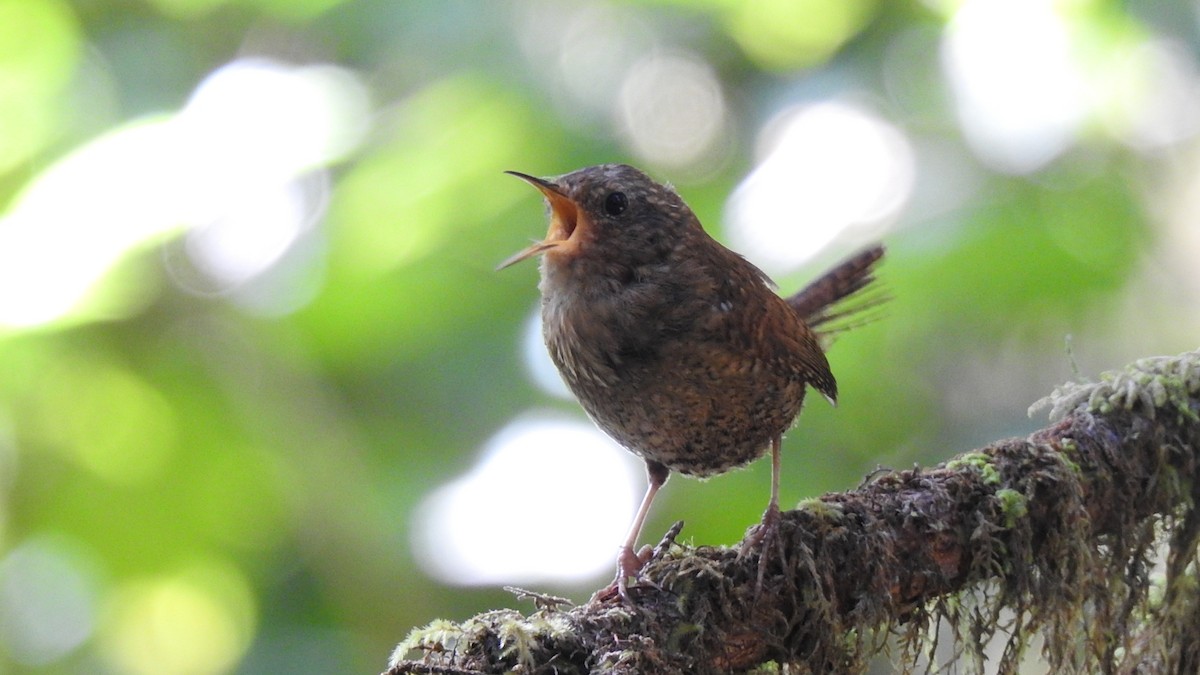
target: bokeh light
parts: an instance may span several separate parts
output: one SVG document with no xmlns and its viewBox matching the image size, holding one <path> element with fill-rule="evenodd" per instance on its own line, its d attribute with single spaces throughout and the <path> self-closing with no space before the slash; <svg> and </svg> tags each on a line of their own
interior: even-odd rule
<svg viewBox="0 0 1200 675">
<path fill-rule="evenodd" d="M 182 289 L 201 295 L 220 295 L 232 291 L 236 292 L 249 283 L 273 270 L 294 248 L 301 239 L 313 231 L 324 211 L 328 196 L 328 178 L 326 172 L 314 172 L 299 180 L 290 181 L 258 191 L 243 205 L 200 226 L 190 229 L 183 237 L 182 248 L 185 256 L 165 256 L 166 266 L 173 281 Z"/>
<path fill-rule="evenodd" d="M 751 57 L 767 68 L 800 68 L 814 65 L 826 59 L 840 46 L 855 35 L 871 17 L 876 0 L 747 0 L 742 2 L 724 3 L 731 34 Z"/>
<path fill-rule="evenodd" d="M 361 138 L 367 106 L 364 91 L 349 71 L 331 66 L 295 67 L 273 62 L 256 60 L 231 63 L 209 76 L 178 115 L 133 122 L 108 133 L 68 155 L 29 184 L 0 219 L 0 326 L 27 327 L 54 321 L 77 309 L 107 272 L 130 253 L 186 228 L 209 227 L 224 235 L 202 234 L 190 249 L 199 267 L 223 285 L 245 280 L 266 270 L 313 220 L 318 199 L 309 199 L 293 185 L 301 176 L 343 156 Z M 133 291 L 115 300 L 119 306 L 143 299 Z M 121 314 L 128 307 L 108 307 L 103 312 Z"/>
<path fill-rule="evenodd" d="M 45 666 L 66 657 L 92 636 L 98 620 L 99 581 L 94 559 L 83 552 L 79 544 L 60 536 L 41 535 L 24 541 L 9 551 L 0 562 L 0 640 L 6 652 L 21 665 L 30 667 Z"/>
<path fill-rule="evenodd" d="M 27 434 L 60 453 L 79 468 L 108 482 L 127 485 L 142 484 L 160 478 L 178 447 L 178 423 L 171 405 L 160 391 L 136 374 L 114 364 L 85 362 L 62 357 L 40 372 L 37 392 L 22 422 Z M 65 413 L 61 408 L 61 401 L 72 401 L 71 411 Z"/>
<path fill-rule="evenodd" d="M 981 159 L 1000 170 L 1023 174 L 1041 168 L 1073 143 L 1090 109 L 1089 91 L 1066 18 L 1060 13 L 1062 4 L 1035 0 L 968 0 L 959 7 L 947 29 L 943 52 L 945 69 L 957 104 L 958 116 L 966 138 Z"/>
<path fill-rule="evenodd" d="M 626 77 L 617 101 L 617 114 L 621 127 L 635 155 L 652 165 L 681 169 L 692 167 L 713 171 L 718 163 L 720 150 L 727 150 L 730 145 L 720 143 L 726 136 L 726 106 L 720 82 L 712 68 L 695 56 L 684 54 L 654 54 L 635 64 Z"/>
<path fill-rule="evenodd" d="M 546 348 L 543 333 L 540 306 L 531 313 L 524 327 L 522 339 L 522 352 L 527 372 L 535 384 L 543 391 L 559 398 L 574 400 L 573 396 L 557 370 Z"/>
<path fill-rule="evenodd" d="M 842 394 L 836 411 L 814 403 L 786 441 L 799 461 L 784 461 L 784 498 L 852 487 L 876 465 L 930 465 L 974 444 L 1031 430 L 1025 407 L 1072 374 L 1062 335 L 1072 333 L 1079 371 L 1088 376 L 1143 356 L 1194 349 L 1200 315 L 1200 26 L 1195 3 L 1002 0 L 710 0 L 619 3 L 572 0 L 424 3 L 323 0 L 0 0 L 0 672 L 375 672 L 408 627 L 496 607 L 498 583 L 545 585 L 582 600 L 608 575 L 645 481 L 643 464 L 587 422 L 542 345 L 534 264 L 496 274 L 492 266 L 545 230 L 541 199 L 502 170 L 551 176 L 601 162 L 630 162 L 679 189 L 709 231 L 792 290 L 833 259 L 880 238 L 888 248 L 879 286 L 890 299 L 873 322 L 839 337 L 829 354 Z M 700 545 L 733 542 L 762 508 L 767 461 L 707 484 L 675 479 L 656 504 L 647 533 L 685 515 L 685 536 Z"/>
<path fill-rule="evenodd" d="M 0 0 L 0 131 L 0 175 L 18 166 L 54 140 L 57 124 L 63 119 L 59 108 L 66 96 L 69 83 L 82 51 L 80 27 L 68 3 L 57 0 Z"/>
<path fill-rule="evenodd" d="M 619 543 L 633 516 L 640 487 L 636 460 L 590 424 L 540 416 L 527 416 L 506 427 L 488 442 L 476 466 L 465 476 L 432 492 L 420 508 L 413 547 L 425 571 L 449 584 L 468 585 L 544 582 L 576 582 L 593 577 L 614 566 Z"/>
<path fill-rule="evenodd" d="M 655 46 L 656 40 L 647 27 L 639 20 L 633 7 L 606 3 L 562 2 L 555 0 L 537 0 L 519 5 L 515 14 L 516 34 L 529 65 L 541 75 L 538 83 L 562 111 L 566 124 L 588 127 L 608 120 L 630 67 Z"/>
<path fill-rule="evenodd" d="M 237 570 L 223 562 L 207 561 L 188 566 L 175 574 L 126 582 L 114 591 L 107 611 L 112 614 L 103 636 L 105 654 L 116 669 L 132 675 L 211 674 L 227 672 L 237 663 L 249 646 L 254 632 L 257 612 L 247 582 Z"/>
<path fill-rule="evenodd" d="M 1111 83 L 1109 104 L 1105 109 L 1104 119 L 1115 136 L 1135 149 L 1152 153 L 1194 136 L 1200 128 L 1200 76 L 1195 59 L 1187 54 L 1184 47 L 1172 40 L 1152 39 L 1137 44 L 1115 56 L 1114 73 Z"/>
<path fill-rule="evenodd" d="M 759 141 L 759 163 L 735 190 L 728 202 L 726 216 L 734 246 L 769 271 L 785 271 L 809 260 L 837 237 L 852 229 L 861 237 L 878 237 L 882 228 L 898 215 L 913 189 L 915 166 L 910 146 L 902 131 L 868 111 L 848 103 L 830 102 L 790 108 L 778 114 L 766 127 Z"/>
</svg>

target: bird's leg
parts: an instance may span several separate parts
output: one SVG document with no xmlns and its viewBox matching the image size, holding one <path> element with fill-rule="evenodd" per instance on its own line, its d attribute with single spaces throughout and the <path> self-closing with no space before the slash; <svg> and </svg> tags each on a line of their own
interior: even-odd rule
<svg viewBox="0 0 1200 675">
<path fill-rule="evenodd" d="M 627 585 L 628 578 L 637 576 L 652 552 L 651 547 L 647 546 L 635 553 L 636 545 L 654 499 L 658 491 L 665 483 L 669 475 L 669 470 L 663 465 L 657 462 L 646 460 L 648 487 L 618 557 L 618 569 L 615 581 L 619 594 L 626 602 L 630 602 Z"/>
<path fill-rule="evenodd" d="M 669 469 L 656 461 L 646 460 L 648 487 L 618 557 L 617 564 L 617 575 L 612 584 L 596 592 L 591 599 L 591 603 L 610 596 L 615 589 L 626 603 L 632 604 L 628 591 L 627 579 L 637 576 L 652 554 L 652 549 L 648 545 L 635 552 L 635 547 L 656 494 L 669 477 Z"/>
<path fill-rule="evenodd" d="M 778 534 L 781 515 L 779 505 L 779 493 L 781 466 L 781 436 L 775 436 L 771 443 L 772 475 L 770 499 L 766 510 L 763 515 L 761 523 L 753 529 L 745 539 L 739 556 L 757 547 L 760 551 L 755 592 L 756 596 L 760 593 L 768 560 L 767 549 L 772 542 L 780 546 L 780 557 L 785 556 Z"/>
</svg>

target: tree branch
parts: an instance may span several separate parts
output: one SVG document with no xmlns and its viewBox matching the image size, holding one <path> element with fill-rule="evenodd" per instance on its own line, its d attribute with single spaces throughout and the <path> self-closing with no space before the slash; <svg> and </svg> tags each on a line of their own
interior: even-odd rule
<svg viewBox="0 0 1200 675">
<path fill-rule="evenodd" d="M 514 610 L 489 611 L 460 624 L 441 620 L 414 631 L 397 649 L 387 675 L 407 673 L 594 672 L 661 673 L 746 671 L 773 661 L 816 673 L 861 671 L 884 650 L 903 671 L 927 668 L 930 655 L 983 670 L 983 645 L 994 635 L 1005 641 L 999 672 L 1014 672 L 1034 633 L 1045 637 L 1042 655 L 1056 672 L 1197 672 L 1200 667 L 1200 586 L 1195 565 L 1200 522 L 1197 510 L 1197 456 L 1200 440 L 1200 352 L 1144 360 L 1096 382 L 1064 385 L 1034 407 L 1050 407 L 1052 424 L 1024 439 L 1001 440 L 930 469 L 916 468 L 873 475 L 858 489 L 806 501 L 782 518 L 779 549 L 770 548 L 764 592 L 754 595 L 759 551 L 667 544 L 646 568 L 632 608 L 616 600 L 571 608 L 541 595 L 538 610 L 526 617 Z M 952 638 L 948 655 L 937 644 L 939 634 Z"/>
</svg>

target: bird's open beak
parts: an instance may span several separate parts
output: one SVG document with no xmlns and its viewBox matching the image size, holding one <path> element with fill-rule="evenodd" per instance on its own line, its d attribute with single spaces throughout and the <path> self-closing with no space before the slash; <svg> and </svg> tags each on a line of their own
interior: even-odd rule
<svg viewBox="0 0 1200 675">
<path fill-rule="evenodd" d="M 543 241 L 536 243 L 505 260 L 496 269 L 501 270 L 526 259 L 553 249 L 560 249 L 574 245 L 572 237 L 581 221 L 581 212 L 577 203 L 562 192 L 561 188 L 551 182 L 525 174 L 513 171 L 504 172 L 517 177 L 537 188 L 545 197 L 550 207 L 551 217 L 548 233 Z"/>
</svg>

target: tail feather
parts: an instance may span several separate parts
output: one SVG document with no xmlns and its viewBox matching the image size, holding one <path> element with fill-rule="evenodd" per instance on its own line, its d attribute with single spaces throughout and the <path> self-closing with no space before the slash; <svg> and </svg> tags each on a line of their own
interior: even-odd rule
<svg viewBox="0 0 1200 675">
<path fill-rule="evenodd" d="M 875 267 L 886 251 L 882 245 L 877 245 L 861 252 L 844 261 L 794 295 L 785 299 L 808 326 L 822 336 L 827 337 L 869 322 L 870 317 L 862 314 L 867 310 L 877 307 L 889 299 L 886 294 L 879 293 L 860 297 L 858 302 L 848 305 L 843 302 L 864 290 L 875 281 Z M 846 322 L 847 317 L 854 317 L 854 321 Z"/>
</svg>

